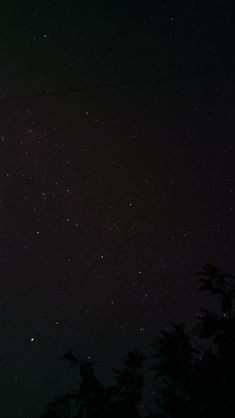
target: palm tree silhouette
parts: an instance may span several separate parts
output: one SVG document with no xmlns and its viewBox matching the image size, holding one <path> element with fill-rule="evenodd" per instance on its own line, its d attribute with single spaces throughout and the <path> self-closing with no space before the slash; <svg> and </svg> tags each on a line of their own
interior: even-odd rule
<svg viewBox="0 0 235 418">
<path fill-rule="evenodd" d="M 112 417 L 119 417 L 138 418 L 140 415 L 138 410 L 138 406 L 142 399 L 142 393 L 144 381 L 143 374 L 143 362 L 145 357 L 142 353 L 137 350 L 129 352 L 125 361 L 122 368 L 114 370 L 115 374 L 115 384 L 109 388 L 110 392 L 111 403 Z"/>
<path fill-rule="evenodd" d="M 193 361 L 193 357 L 195 354 L 195 350 L 192 345 L 191 337 L 186 331 L 184 324 L 178 324 L 172 323 L 173 329 L 169 332 L 162 330 L 160 336 L 153 342 L 152 347 L 154 351 L 153 359 L 156 361 L 152 368 L 154 370 L 156 383 L 156 402 L 161 414 L 170 418 L 187 417 L 190 415 L 191 407 L 191 396 L 190 391 Z"/>
<path fill-rule="evenodd" d="M 105 387 L 100 383 L 95 374 L 94 369 L 93 363 L 90 361 L 84 360 L 80 362 L 79 361 L 81 382 L 78 389 L 74 389 L 70 391 L 67 395 L 70 400 L 74 405 L 76 411 L 74 416 L 78 418 L 101 418 L 105 417 L 106 409 L 107 406 L 106 391 Z"/>
<path fill-rule="evenodd" d="M 197 280 L 203 284 L 199 287 L 199 291 L 208 291 L 212 295 L 217 295 L 221 302 L 221 306 L 222 310 L 225 315 L 231 315 L 232 307 L 232 301 L 235 296 L 235 285 L 230 281 L 235 279 L 234 275 L 223 273 L 219 270 L 219 268 L 210 264 L 206 264 L 202 271 L 196 273 L 196 275 L 202 276 L 204 278 Z"/>
<path fill-rule="evenodd" d="M 152 357 L 155 382 L 156 404 L 156 412 L 151 412 L 144 418 L 219 418 L 223 416 L 227 418 L 233 418 L 235 413 L 234 381 L 235 373 L 235 314 L 233 310 L 233 304 L 235 297 L 235 276 L 223 273 L 215 266 L 208 264 L 199 272 L 195 274 L 199 276 L 200 292 L 208 291 L 213 297 L 219 298 L 220 304 L 220 309 L 216 311 L 202 309 L 191 332 L 186 331 L 186 325 L 173 323 L 170 331 L 161 331 L 160 336 L 151 344 L 155 354 Z M 70 350 L 60 358 L 66 360 L 71 368 L 79 365 L 80 375 L 80 383 L 63 396 L 57 398 L 49 404 L 43 418 L 141 418 L 138 407 L 141 401 L 144 381 L 143 374 L 144 355 L 137 350 L 129 353 L 121 368 L 114 370 L 114 383 L 106 388 L 97 378 L 93 363 L 86 360 L 80 361 Z"/>
</svg>

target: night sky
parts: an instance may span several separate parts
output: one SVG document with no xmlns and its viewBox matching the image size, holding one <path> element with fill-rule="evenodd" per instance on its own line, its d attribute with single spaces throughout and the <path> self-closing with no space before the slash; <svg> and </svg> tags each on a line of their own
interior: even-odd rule
<svg viewBox="0 0 235 418">
<path fill-rule="evenodd" d="M 11 2 L 0 6 L 0 206 L 1 222 L 0 355 L 3 359 L 0 368 L 1 418 L 37 418 L 47 402 L 77 380 L 77 370 L 68 369 L 58 358 L 70 349 L 79 357 L 91 358 L 96 364 L 99 377 L 104 380 L 110 378 L 112 368 L 119 367 L 128 351 L 136 347 L 147 352 L 154 337 L 173 320 L 191 324 L 201 306 L 202 298 L 198 296 L 194 272 L 208 261 L 227 271 L 235 272 L 235 183 L 234 100 L 235 80 L 234 44 L 235 38 L 234 13 L 231 1 L 214 1 L 202 6 L 197 2 L 169 1 L 142 2 L 82 1 Z"/>
</svg>

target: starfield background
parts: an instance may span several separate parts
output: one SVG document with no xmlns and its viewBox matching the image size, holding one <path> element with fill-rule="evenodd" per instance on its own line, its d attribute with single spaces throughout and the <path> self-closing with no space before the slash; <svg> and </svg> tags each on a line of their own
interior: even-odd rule
<svg viewBox="0 0 235 418">
<path fill-rule="evenodd" d="M 235 226 L 234 101 L 234 42 L 235 38 L 234 7 L 231 1 L 198 2 L 170 1 L 48 1 L 10 2 L 0 4 L 0 197 L 1 231 L 0 330 L 0 417 L 5 418 L 38 418 L 50 400 L 64 393 L 79 380 L 79 367 L 70 367 L 60 358 L 69 352 L 76 358 L 94 362 L 99 380 L 110 385 L 114 369 L 120 368 L 129 351 L 136 349 L 151 357 L 150 345 L 161 329 L 170 329 L 171 321 L 186 323 L 186 328 L 193 327 L 200 316 L 200 308 L 217 309 L 219 300 L 197 292 L 198 286 L 194 274 L 206 263 L 217 265 L 224 271 L 234 273 Z M 138 408 L 144 415 L 155 402 L 156 390 L 152 390 L 151 375 L 147 364 L 144 369 L 146 383 L 144 397 Z M 222 306 L 221 316 L 231 317 L 231 308 Z M 217 286 L 216 296 L 227 294 L 223 288 Z"/>
</svg>

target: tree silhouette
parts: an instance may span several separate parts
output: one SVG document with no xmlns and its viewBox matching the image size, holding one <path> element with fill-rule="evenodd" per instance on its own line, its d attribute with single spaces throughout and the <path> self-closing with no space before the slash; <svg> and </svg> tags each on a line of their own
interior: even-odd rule
<svg viewBox="0 0 235 418">
<path fill-rule="evenodd" d="M 235 284 L 231 283 L 231 279 L 235 279 L 233 275 L 220 272 L 219 268 L 210 264 L 206 264 L 202 272 L 197 272 L 196 274 L 204 277 L 198 281 L 202 283 L 202 284 L 198 291 L 208 291 L 212 295 L 217 295 L 221 303 L 221 309 L 225 315 L 231 315 L 232 307 L 232 301 L 235 296 Z"/>
<path fill-rule="evenodd" d="M 80 370 L 81 382 L 78 389 L 74 389 L 67 394 L 68 398 L 74 403 L 75 407 L 75 417 L 80 418 L 102 418 L 106 416 L 107 404 L 106 388 L 100 383 L 95 374 L 94 369 L 93 363 L 91 361 L 83 360 L 80 364 Z"/>
<path fill-rule="evenodd" d="M 124 363 L 122 368 L 114 370 L 115 374 L 115 384 L 109 388 L 109 392 L 111 397 L 111 401 L 112 417 L 119 417 L 138 418 L 140 415 L 138 410 L 138 406 L 142 399 L 142 393 L 144 381 L 143 372 L 143 367 L 144 355 L 137 350 L 128 353 L 127 358 Z"/>
<path fill-rule="evenodd" d="M 155 352 L 153 356 L 155 363 L 152 368 L 154 371 L 157 384 L 156 392 L 157 396 L 156 400 L 160 415 L 171 417 L 187 417 L 191 409 L 191 395 L 190 391 L 193 362 L 193 356 L 195 352 L 192 346 L 190 335 L 186 333 L 185 326 L 182 324 L 177 324 L 173 323 L 173 330 L 169 332 L 161 331 L 161 335 L 157 339 L 152 345 Z"/>
<path fill-rule="evenodd" d="M 218 312 L 211 312 L 205 309 L 201 311 L 201 314 L 198 319 L 198 323 L 193 330 L 193 334 L 197 336 L 201 339 L 207 339 L 207 348 L 204 348 L 200 356 L 195 363 L 195 383 L 194 388 L 195 396 L 200 401 L 203 413 L 201 416 L 205 417 L 212 416 L 216 418 L 222 416 L 233 417 L 235 410 L 234 391 L 233 391 L 235 372 L 235 316 L 233 312 L 233 301 L 235 297 L 235 285 L 231 282 L 235 279 L 234 275 L 221 273 L 217 267 L 207 264 L 202 272 L 196 274 L 204 278 L 199 280 L 202 284 L 199 291 L 208 291 L 213 296 L 218 296 L 220 303 L 220 308 Z"/>
<path fill-rule="evenodd" d="M 233 387 L 233 383 L 235 375 L 235 317 L 233 313 L 233 302 L 235 295 L 234 276 L 229 274 L 221 273 L 217 267 L 207 264 L 201 272 L 196 273 L 199 278 L 200 285 L 199 292 L 208 291 L 213 297 L 217 296 L 220 302 L 219 312 L 213 312 L 206 309 L 201 310 L 197 323 L 193 329 L 191 334 L 187 334 L 183 325 L 174 324 L 171 332 L 162 331 L 160 336 L 153 344 L 155 363 L 153 367 L 156 381 L 156 399 L 160 418 L 196 417 L 205 418 L 211 417 L 218 418 L 222 416 L 230 417 L 234 416 L 235 406 Z M 199 340 L 205 340 L 207 344 L 201 345 Z"/>
<path fill-rule="evenodd" d="M 170 331 L 162 331 L 152 344 L 154 350 L 152 371 L 154 371 L 156 400 L 156 411 L 150 412 L 147 418 L 233 418 L 235 414 L 234 380 L 235 376 L 235 314 L 233 310 L 233 304 L 235 297 L 235 276 L 221 272 L 217 267 L 207 264 L 202 270 L 196 274 L 199 278 L 200 287 L 199 292 L 208 292 L 212 297 L 216 297 L 220 302 L 218 311 L 202 309 L 191 332 L 186 331 L 186 325 L 173 323 Z M 142 399 L 143 386 L 144 382 L 143 373 L 144 355 L 136 350 L 129 353 L 121 368 L 114 371 L 114 383 L 106 388 L 98 379 L 95 374 L 93 363 L 85 360 L 81 362 L 69 352 L 62 357 L 74 366 L 78 363 L 80 368 L 81 381 L 77 388 L 72 389 L 65 395 L 57 398 L 49 404 L 43 418 L 140 418 L 139 405 Z"/>
</svg>

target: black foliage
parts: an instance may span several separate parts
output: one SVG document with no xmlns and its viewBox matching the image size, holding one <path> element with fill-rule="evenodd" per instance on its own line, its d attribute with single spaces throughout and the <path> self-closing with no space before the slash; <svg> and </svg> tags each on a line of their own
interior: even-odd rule
<svg viewBox="0 0 235 418">
<path fill-rule="evenodd" d="M 154 376 L 156 409 L 148 413 L 144 418 L 233 418 L 235 414 L 234 380 L 235 376 L 235 315 L 233 311 L 233 304 L 235 296 L 235 276 L 222 273 L 217 267 L 207 264 L 201 272 L 195 273 L 199 278 L 200 287 L 199 291 L 207 291 L 212 296 L 218 298 L 220 305 L 217 312 L 213 312 L 207 309 L 202 309 L 191 332 L 187 331 L 185 325 L 172 323 L 171 331 L 162 330 L 159 336 L 152 344 L 153 353 L 151 370 Z M 62 357 L 74 366 L 79 363 L 81 382 L 78 387 L 49 403 L 46 411 L 42 418 L 140 418 L 140 411 L 139 406 L 142 400 L 144 382 L 143 371 L 145 356 L 136 350 L 129 353 L 121 368 L 114 371 L 114 383 L 106 387 L 97 379 L 92 362 L 85 361 L 80 362 L 73 356 L 67 354 Z"/>
<path fill-rule="evenodd" d="M 168 333 L 164 331 L 153 345 L 155 353 L 154 357 L 156 362 L 154 366 L 156 386 L 156 400 L 159 412 L 155 417 L 169 418 L 188 417 L 197 418 L 220 417 L 225 416 L 229 418 L 235 415 L 235 401 L 233 387 L 233 382 L 235 375 L 235 316 L 233 312 L 233 303 L 235 295 L 234 276 L 229 274 L 223 274 L 217 267 L 207 264 L 203 270 L 198 273 L 200 286 L 199 291 L 207 291 L 211 295 L 217 297 L 220 302 L 219 312 L 212 312 L 204 308 L 198 317 L 197 323 L 190 334 L 187 334 L 183 325 L 173 325 L 172 331 Z M 204 345 L 199 343 L 204 341 Z"/>
<path fill-rule="evenodd" d="M 95 417 L 102 418 L 106 416 L 107 406 L 107 401 L 106 390 L 104 386 L 100 383 L 95 374 L 93 363 L 90 361 L 83 360 L 80 364 L 80 370 L 81 382 L 78 388 L 70 391 L 67 395 L 73 405 L 74 417 L 82 418 L 84 417 L 91 418 Z"/>
<path fill-rule="evenodd" d="M 143 374 L 143 367 L 144 355 L 136 350 L 129 353 L 125 362 L 122 368 L 118 370 L 115 370 L 115 383 L 110 389 L 111 408 L 110 412 L 113 417 L 127 416 L 128 417 L 138 418 L 140 415 L 138 410 L 138 406 L 142 399 L 142 393 L 144 381 Z"/>
</svg>

